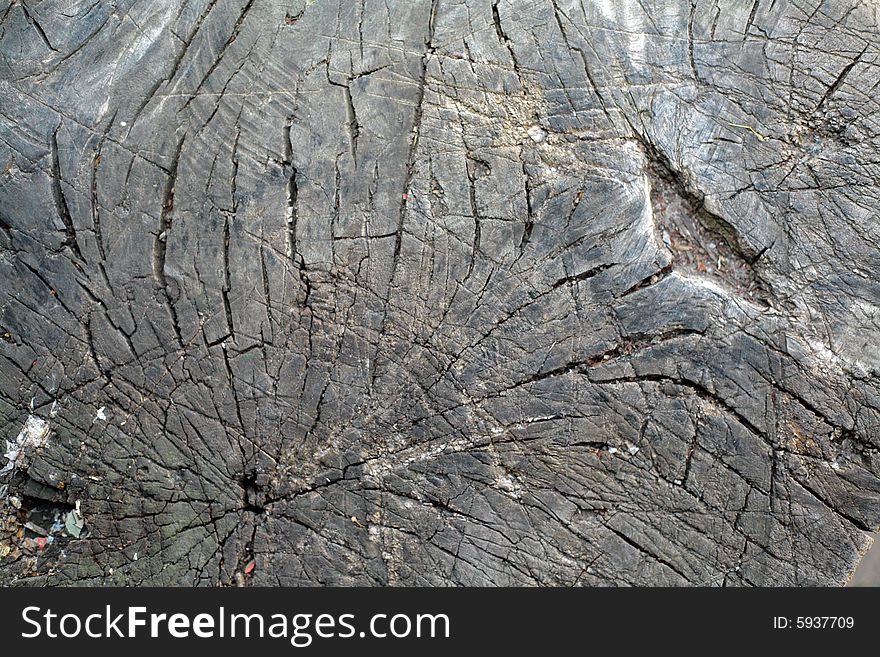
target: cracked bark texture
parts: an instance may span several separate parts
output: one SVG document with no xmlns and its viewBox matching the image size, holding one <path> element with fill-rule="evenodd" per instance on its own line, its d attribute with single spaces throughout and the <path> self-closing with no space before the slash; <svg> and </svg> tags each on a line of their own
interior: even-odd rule
<svg viewBox="0 0 880 657">
<path fill-rule="evenodd" d="M 0 420 L 8 448 L 2 476 L 5 543 L 0 579 L 5 584 L 827 585 L 845 582 L 880 523 L 880 383 L 878 171 L 878 15 L 872 4 L 846 0 L 399 0 L 15 1 L 0 13 Z M 19 527 L 37 507 L 64 513 L 79 501 L 84 530 L 34 551 Z"/>
</svg>

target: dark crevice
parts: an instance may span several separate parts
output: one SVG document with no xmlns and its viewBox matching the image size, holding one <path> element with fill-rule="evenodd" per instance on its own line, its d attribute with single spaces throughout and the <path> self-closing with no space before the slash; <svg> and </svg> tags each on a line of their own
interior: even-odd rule
<svg viewBox="0 0 880 657">
<path fill-rule="evenodd" d="M 268 500 L 265 492 L 262 487 L 258 484 L 258 478 L 256 472 L 250 472 L 242 478 L 239 484 L 243 492 L 242 505 L 242 509 L 245 511 L 258 514 L 265 513 Z"/>
<path fill-rule="evenodd" d="M 564 277 L 554 282 L 551 286 L 551 290 L 555 290 L 562 286 L 582 281 L 588 280 L 609 269 L 615 266 L 615 263 L 605 263 L 607 264 L 602 264 L 577 274 Z"/>
<path fill-rule="evenodd" d="M 291 171 L 286 188 L 286 213 L 287 235 L 287 255 L 292 261 L 296 262 L 298 253 L 296 239 L 298 213 L 297 200 L 298 196 L 297 169 L 291 166 Z"/>
<path fill-rule="evenodd" d="M 231 288 L 231 277 L 229 255 L 230 231 L 230 216 L 224 213 L 223 242 L 223 286 L 221 289 L 221 294 L 226 321 L 231 339 L 235 342 L 236 338 L 233 320 L 233 315 L 229 296 L 229 292 Z"/>
<path fill-rule="evenodd" d="M 360 132 L 360 127 L 352 97 L 350 84 L 343 85 L 348 120 L 348 126 L 351 148 L 352 157 L 356 168 L 357 156 L 358 140 Z"/>
<path fill-rule="evenodd" d="M 389 67 L 387 65 L 375 67 L 347 77 L 344 83 L 335 81 L 331 78 L 329 68 L 329 61 L 327 64 L 327 80 L 330 85 L 343 89 L 346 108 L 347 122 L 346 122 L 349 138 L 350 152 L 356 169 L 357 161 L 358 144 L 361 130 L 361 126 L 358 117 L 351 90 L 351 85 L 354 81 L 382 70 Z"/>
<path fill-rule="evenodd" d="M 686 175 L 673 165 L 667 156 L 648 141 L 637 137 L 644 149 L 647 160 L 646 172 L 650 185 L 650 197 L 654 223 L 664 244 L 672 254 L 675 268 L 712 278 L 741 296 L 766 307 L 770 305 L 772 294 L 755 266 L 770 247 L 756 251 L 740 240 L 736 228 L 722 216 L 709 210 L 705 203 L 705 195 L 687 183 Z"/>
<path fill-rule="evenodd" d="M 572 50 L 578 53 L 582 63 L 586 77 L 595 94 L 605 116 L 611 126 L 615 125 L 609 109 L 608 104 L 605 99 L 594 74 L 584 51 L 578 47 Z"/>
<path fill-rule="evenodd" d="M 500 16 L 498 9 L 498 0 L 492 3 L 491 8 L 494 28 L 499 42 L 505 44 L 509 43 L 509 39 L 505 33 L 502 26 Z"/>
<path fill-rule="evenodd" d="M 413 114 L 406 166 L 406 171 L 401 193 L 401 202 L 398 207 L 398 211 L 395 240 L 389 282 L 393 285 L 400 259 L 402 249 L 403 229 L 409 197 L 409 191 L 416 170 L 418 149 L 421 131 L 428 72 L 428 59 L 435 54 L 434 37 L 437 14 L 438 0 L 432 0 L 428 16 L 425 40 L 425 49 L 420 59 L 419 68 L 418 85 Z M 381 331 L 383 333 L 388 312 L 384 313 Z"/>
<path fill-rule="evenodd" d="M 347 125 L 349 135 L 350 149 L 355 168 L 357 165 L 357 158 L 358 140 L 360 132 L 360 127 L 352 97 L 350 83 L 342 85 L 336 85 L 342 87 L 346 105 Z"/>
<path fill-rule="evenodd" d="M 638 552 L 645 555 L 675 573 L 689 583 L 691 579 L 672 563 L 666 559 L 658 555 L 644 547 L 621 531 L 607 524 L 602 525 L 624 542 L 629 545 Z"/>
<path fill-rule="evenodd" d="M 195 90 L 184 104 L 182 109 L 186 109 L 192 101 L 199 93 L 207 80 L 214 72 L 220 64 L 225 54 L 228 47 L 236 41 L 245 20 L 255 0 L 249 0 L 242 10 L 233 27 L 232 32 L 215 57 L 214 61 L 207 71 L 205 72 Z"/>
<path fill-rule="evenodd" d="M 622 293 L 619 298 L 625 297 L 639 290 L 649 286 L 654 285 L 664 279 L 672 273 L 674 265 L 670 264 L 642 279 Z"/>
<path fill-rule="evenodd" d="M 173 61 L 168 75 L 155 81 L 144 97 L 141 103 L 132 115 L 131 125 L 135 124 L 143 111 L 155 95 L 163 83 L 172 81 L 176 77 L 177 73 L 188 50 L 194 39 L 208 15 L 217 3 L 217 0 L 212 0 L 199 17 L 186 37 L 183 41 L 183 45 L 176 55 Z"/>
<path fill-rule="evenodd" d="M 515 53 L 513 49 L 511 40 L 508 36 L 504 29 L 498 8 L 499 0 L 493 0 L 491 8 L 493 24 L 499 43 L 505 47 L 510 55 L 514 70 L 520 80 L 520 85 L 524 93 L 528 93 L 526 87 L 522 84 L 522 80 L 520 76 L 520 66 Z"/>
<path fill-rule="evenodd" d="M 57 136 L 60 126 L 52 132 L 50 140 L 51 152 L 51 172 L 53 196 L 57 212 L 65 228 L 66 238 L 62 247 L 69 247 L 80 261 L 84 261 L 78 242 L 74 223 L 64 193 L 62 185 L 63 181 L 60 163 Z"/>
<path fill-rule="evenodd" d="M 351 83 L 354 77 L 350 76 L 346 78 L 344 83 L 335 81 L 330 77 L 329 60 L 326 65 L 326 70 L 327 82 L 332 86 L 342 89 L 344 98 L 347 118 L 346 125 L 349 137 L 349 147 L 355 168 L 357 164 L 357 158 L 358 140 L 360 132 L 360 125 L 358 119 L 351 92 Z M 367 75 L 370 73 L 365 73 L 362 75 Z"/>
<path fill-rule="evenodd" d="M 632 355 L 636 352 L 667 341 L 703 334 L 703 332 L 695 329 L 679 328 L 673 328 L 663 332 L 654 334 L 633 334 L 622 337 L 619 345 L 613 347 L 585 358 L 568 362 L 563 365 L 536 373 L 502 389 L 502 393 L 508 390 L 576 372 L 586 374 L 588 370 L 607 363 L 616 358 Z M 599 383 L 606 383 L 606 380 L 600 380 Z"/>
<path fill-rule="evenodd" d="M 697 69 L 694 53 L 694 19 L 696 8 L 696 1 L 692 0 L 688 17 L 687 29 L 688 39 L 688 57 L 690 68 L 695 80 L 699 80 L 700 78 Z"/>
<path fill-rule="evenodd" d="M 466 161 L 466 172 L 468 179 L 468 193 L 470 209 L 474 222 L 474 234 L 472 244 L 472 252 L 468 270 L 468 277 L 472 274 L 479 254 L 482 235 L 482 230 L 481 221 L 483 217 L 479 210 L 476 195 L 476 182 L 479 177 L 486 175 L 490 168 L 485 162 L 476 159 L 468 155 Z"/>
<path fill-rule="evenodd" d="M 659 374 L 643 374 L 630 376 L 618 377 L 607 379 L 595 379 L 594 383 L 605 384 L 633 383 L 640 384 L 646 382 L 651 382 L 659 384 L 670 383 L 690 390 L 698 397 L 705 400 L 731 415 L 743 426 L 752 433 L 763 438 L 767 439 L 767 433 L 761 430 L 726 400 L 720 397 L 705 386 L 699 383 L 683 377 L 676 377 Z"/>
<path fill-rule="evenodd" d="M 818 113 L 827 101 L 836 93 L 852 70 L 861 60 L 862 56 L 867 52 L 868 46 L 867 44 L 856 58 L 843 68 L 833 83 L 827 89 L 818 103 L 812 114 Z"/>
<path fill-rule="evenodd" d="M 527 210 L 527 214 L 519 246 L 519 254 L 522 255 L 531 239 L 534 226 L 534 211 L 532 203 L 532 190 L 530 181 L 526 167 L 524 162 L 522 165 L 522 172 L 524 179 L 524 190 Z"/>
<path fill-rule="evenodd" d="M 289 26 L 295 25 L 302 16 L 305 10 L 305 6 L 298 11 L 294 13 L 288 12 L 285 14 L 284 23 Z"/>
<path fill-rule="evenodd" d="M 228 352 L 225 344 L 221 343 L 220 346 L 227 377 L 227 381 L 231 391 L 235 407 L 236 417 L 242 434 L 246 434 L 246 428 L 241 411 L 241 407 L 237 389 L 235 383 L 235 376 L 229 358 Z"/>
<path fill-rule="evenodd" d="M 153 250 L 152 267 L 154 280 L 163 297 L 164 303 L 168 311 L 178 344 L 183 348 L 184 343 L 175 307 L 169 291 L 165 270 L 167 243 L 172 228 L 175 190 L 178 168 L 185 140 L 185 135 L 178 142 L 168 174 L 166 179 L 162 206 L 160 210 L 158 226 L 153 239 Z"/>
<path fill-rule="evenodd" d="M 100 163 L 101 155 L 101 145 L 100 143 L 94 155 L 91 169 L 90 192 L 90 196 L 92 220 L 96 243 L 101 260 L 106 260 L 106 253 L 104 247 L 100 221 L 97 180 L 97 171 Z"/>
<path fill-rule="evenodd" d="M 620 344 L 599 354 L 592 356 L 586 363 L 586 367 L 594 367 L 605 364 L 618 358 L 627 357 L 654 346 L 681 338 L 705 335 L 703 330 L 675 327 L 658 333 L 635 333 L 622 336 Z"/>
<path fill-rule="evenodd" d="M 266 304 L 266 311 L 270 326 L 275 326 L 273 315 L 272 302 L 270 292 L 270 285 L 268 269 L 266 264 L 265 247 L 261 244 L 259 251 L 260 256 L 261 278 L 263 292 Z"/>
<path fill-rule="evenodd" d="M 283 163 L 285 170 L 289 171 L 285 192 L 286 203 L 285 208 L 286 236 L 286 243 L 285 250 L 287 258 L 296 265 L 297 261 L 297 248 L 296 237 L 298 214 L 297 200 L 298 196 L 298 171 L 293 165 L 293 154 L 291 138 L 291 130 L 294 117 L 289 115 L 284 124 L 282 137 Z"/>
<path fill-rule="evenodd" d="M 58 293 L 54 285 L 37 269 L 22 259 L 21 264 L 33 274 L 45 287 L 49 295 L 54 298 L 63 309 L 73 317 L 77 317 L 77 316 L 58 294 Z"/>
<path fill-rule="evenodd" d="M 95 344 L 94 334 L 91 328 L 91 314 L 83 324 L 90 357 L 99 373 L 106 383 L 112 383 L 112 377 L 111 372 L 104 367 L 100 360 Z"/>
<path fill-rule="evenodd" d="M 32 16 L 25 3 L 21 2 L 22 9 L 27 21 L 35 30 L 46 47 L 53 52 L 59 52 L 59 50 L 52 45 L 40 23 Z"/>
<path fill-rule="evenodd" d="M 760 4 L 760 0 L 754 0 L 753 5 L 751 9 L 744 28 L 743 35 L 743 42 L 748 38 L 750 30 L 752 26 L 758 9 Z"/>
<path fill-rule="evenodd" d="M 238 209 L 237 182 L 238 164 L 238 145 L 240 137 L 240 128 L 238 128 L 232 147 L 232 154 L 231 159 L 232 169 L 230 194 L 232 207 L 231 211 L 224 211 L 223 244 L 222 254 L 223 258 L 223 285 L 221 289 L 221 293 L 227 325 L 232 341 L 236 342 L 236 335 L 234 326 L 233 315 L 229 294 L 231 290 L 231 273 L 229 252 L 231 235 L 231 222 L 236 218 Z"/>
</svg>

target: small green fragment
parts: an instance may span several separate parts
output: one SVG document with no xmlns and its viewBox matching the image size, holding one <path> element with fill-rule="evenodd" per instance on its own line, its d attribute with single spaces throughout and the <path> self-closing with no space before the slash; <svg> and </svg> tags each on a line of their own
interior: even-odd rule
<svg viewBox="0 0 880 657">
<path fill-rule="evenodd" d="M 70 511 L 67 515 L 65 525 L 67 531 L 72 537 L 79 538 L 81 531 L 81 527 L 78 526 L 74 512 Z"/>
<path fill-rule="evenodd" d="M 77 500 L 76 508 L 68 513 L 65 519 L 65 527 L 68 534 L 75 538 L 79 538 L 84 526 L 84 520 L 82 517 L 80 510 L 80 502 Z"/>
</svg>

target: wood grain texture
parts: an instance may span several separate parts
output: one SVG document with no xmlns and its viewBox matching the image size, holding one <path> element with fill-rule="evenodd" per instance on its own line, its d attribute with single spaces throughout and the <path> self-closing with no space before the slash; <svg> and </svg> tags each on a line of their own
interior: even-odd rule
<svg viewBox="0 0 880 657">
<path fill-rule="evenodd" d="M 189 0 L 15 1 L 0 11 L 0 421 L 9 456 L 0 480 L 4 521 L 0 581 L 5 584 L 827 585 L 845 583 L 880 523 L 880 343 L 877 8 L 854 0 L 617 0 Z M 66 514 L 79 502 L 84 525 L 80 538 L 61 534 L 39 551 L 21 526 L 36 510 Z"/>
</svg>

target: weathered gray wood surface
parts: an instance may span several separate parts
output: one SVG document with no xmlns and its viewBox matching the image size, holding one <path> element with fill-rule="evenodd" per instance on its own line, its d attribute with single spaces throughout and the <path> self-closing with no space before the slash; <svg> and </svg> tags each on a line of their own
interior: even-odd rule
<svg viewBox="0 0 880 657">
<path fill-rule="evenodd" d="M 880 384 L 878 169 L 878 16 L 873 2 L 802 0 L 375 0 L 16 1 L 0 12 L 0 420 L 5 441 L 0 582 L 47 584 L 837 584 L 845 581 L 880 522 Z M 62 521 L 79 502 L 84 527 L 78 539 L 57 527 L 43 549 L 22 523 Z"/>
</svg>

